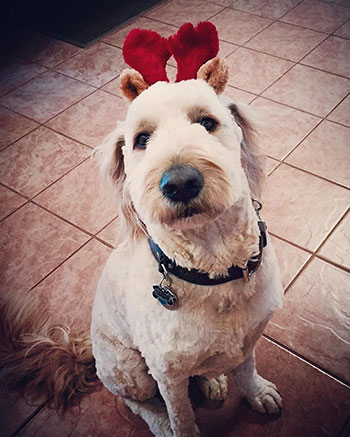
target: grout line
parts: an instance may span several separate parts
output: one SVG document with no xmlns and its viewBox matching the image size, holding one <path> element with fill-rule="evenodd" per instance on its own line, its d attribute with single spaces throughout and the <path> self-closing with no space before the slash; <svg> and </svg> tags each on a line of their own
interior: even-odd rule
<svg viewBox="0 0 350 437">
<path fill-rule="evenodd" d="M 57 179 L 38 192 L 31 196 L 26 196 L 26 195 L 7 185 L 3 182 L 0 182 L 0 186 L 1 185 L 15 193 L 25 199 L 26 199 L 26 203 L 31 202 L 39 205 L 40 206 L 35 199 L 38 196 L 69 174 L 73 171 L 78 167 L 87 161 L 92 157 L 90 156 L 85 157 L 83 160 L 76 164 Z M 24 204 L 18 208 L 14 211 L 7 215 L 7 216 L 0 220 L 0 222 L 2 221 L 24 206 Z M 59 216 L 57 215 L 57 217 L 61 217 Z M 50 212 L 52 211 L 47 210 Z"/>
<path fill-rule="evenodd" d="M 327 74 L 331 74 L 338 77 L 349 80 L 350 78 L 350 76 L 340 75 L 342 74 L 337 73 L 314 66 L 302 63 L 301 60 L 297 62 L 299 63 L 298 64 L 304 67 L 312 68 L 313 69 Z M 316 46 L 312 51 L 315 49 L 316 49 L 320 46 Z M 302 58 L 304 59 L 307 55 L 306 55 Z M 327 38 L 323 41 L 325 41 L 329 38 Z M 311 53 L 310 51 L 309 55 Z"/>
<path fill-rule="evenodd" d="M 286 352 L 289 353 L 300 360 L 324 374 L 346 388 L 350 388 L 350 384 L 346 381 L 341 378 L 342 377 L 337 376 L 330 371 L 317 364 L 312 360 L 308 358 L 276 339 L 268 334 L 264 333 L 263 336 L 264 338 Z"/>
<path fill-rule="evenodd" d="M 93 238 L 100 240 L 105 243 L 101 238 L 96 235 L 100 233 L 100 232 L 114 220 L 118 217 L 118 213 L 116 211 L 116 215 L 112 217 L 112 219 L 105 225 L 101 228 L 96 231 L 96 233 L 93 233 L 81 227 L 73 222 L 53 211 L 44 206 L 39 203 L 34 199 L 30 199 L 28 203 L 31 203 L 57 218 L 63 221 L 67 224 L 71 226 L 90 237 L 89 241 Z M 85 242 L 84 245 L 86 244 Z"/>
<path fill-rule="evenodd" d="M 338 221 L 327 236 L 325 238 L 322 242 L 317 248 L 315 252 L 317 256 L 318 256 L 322 258 L 325 257 L 319 253 L 322 248 L 326 243 L 332 233 L 340 226 L 341 222 L 345 219 L 346 215 L 350 212 L 350 208 L 348 208 L 340 218 Z M 347 269 L 346 267 L 342 266 L 343 268 Z M 338 264 L 334 262 L 334 261 L 332 262 L 336 264 Z"/>
<path fill-rule="evenodd" d="M 308 253 L 309 255 L 313 255 L 314 253 L 313 251 L 297 244 L 279 235 L 272 232 L 268 231 L 269 234 L 278 239 L 295 247 L 295 248 L 303 250 L 303 251 Z"/>
<path fill-rule="evenodd" d="M 25 85 L 32 80 L 37 78 L 42 75 L 48 72 L 50 69 L 38 63 L 26 60 L 17 56 L 18 55 L 13 55 L 10 57 L 14 57 L 20 59 L 22 62 L 23 60 L 29 64 L 34 64 L 41 67 L 41 68 L 45 68 L 45 71 L 42 72 L 37 74 L 29 79 L 24 81 L 24 82 L 19 85 L 17 85 L 9 90 L 2 94 L 0 94 L 0 99 L 1 99 L 15 90 Z M 3 104 L 1 105 L 5 107 Z"/>
<path fill-rule="evenodd" d="M 332 112 L 337 108 L 350 96 L 350 91 L 344 98 L 340 100 L 338 104 L 334 107 L 326 114 L 325 119 L 327 119 Z M 334 123 L 336 123 L 349 128 L 350 126 L 328 119 L 328 121 L 330 121 Z"/>
<path fill-rule="evenodd" d="M 9 435 L 9 437 L 14 437 L 30 422 L 46 407 L 47 403 L 48 402 L 45 402 L 42 404 L 32 413 L 16 428 L 14 432 Z"/>
<path fill-rule="evenodd" d="M 294 284 L 300 277 L 308 267 L 314 259 L 316 255 L 312 254 L 311 255 L 303 265 L 297 273 L 288 284 L 285 289 L 284 292 L 284 297 L 285 297 Z"/>
<path fill-rule="evenodd" d="M 346 190 L 349 190 L 350 188 L 335 181 L 328 179 L 327 178 L 312 172 L 303 168 L 298 167 L 290 163 L 283 161 L 281 161 L 281 163 L 290 167 L 298 170 L 322 180 L 335 185 Z"/>
<path fill-rule="evenodd" d="M 345 8 L 349 8 L 349 6 L 347 5 L 342 4 L 333 2 L 334 1 L 328 0 L 330 1 L 324 0 L 317 0 L 322 3 L 326 3 L 332 5 L 341 6 Z"/>
<path fill-rule="evenodd" d="M 217 6 L 221 6 L 223 9 L 219 11 L 208 17 L 205 21 L 208 21 L 212 19 L 218 15 L 219 14 L 223 12 L 228 9 L 229 9 L 228 7 L 220 5 Z"/>
<path fill-rule="evenodd" d="M 2 218 L 0 219 L 0 223 L 6 219 L 14 213 L 20 209 L 29 202 L 30 199 L 22 194 L 18 192 L 14 189 L 8 186 L 1 182 L 0 181 L 0 186 L 1 186 L 7 189 L 23 198 L 24 202 L 23 204 L 18 207 Z"/>
<path fill-rule="evenodd" d="M 315 251 L 311 251 L 311 250 L 298 245 L 274 233 L 270 232 L 268 233 L 278 239 L 293 246 L 298 249 L 308 253 L 310 256 L 301 268 L 293 278 L 288 284 L 284 290 L 284 295 L 288 294 L 287 293 L 297 280 L 304 272 L 311 262 L 315 259 L 319 259 L 326 263 L 331 265 L 345 272 L 345 273 L 349 273 L 350 269 L 344 266 L 340 265 L 333 261 L 323 256 L 318 254 L 319 249 L 323 246 L 330 236 L 339 225 L 349 211 L 349 208 L 341 217 L 333 228 L 329 232 L 320 244 Z"/>
<path fill-rule="evenodd" d="M 232 5 L 228 7 L 237 11 L 245 13 L 251 15 L 256 16 L 261 18 L 270 20 L 277 21 L 285 15 L 291 11 L 297 6 L 303 2 L 305 0 L 301 0 L 301 1 L 289 9 L 279 17 L 276 18 L 268 17 L 248 11 L 237 8 L 236 8 Z M 237 3 L 236 1 L 234 4 Z"/>
<path fill-rule="evenodd" d="M 62 180 L 62 179 L 73 171 L 84 163 L 88 161 L 90 158 L 90 156 L 88 156 L 75 165 L 63 174 L 56 180 L 48 185 L 40 191 L 35 194 L 32 196 L 30 198 L 31 201 L 36 199 L 38 196 L 51 187 L 55 184 Z"/>
<path fill-rule="evenodd" d="M 93 239 L 99 242 L 104 245 L 113 250 L 116 249 L 117 246 L 113 245 L 105 240 L 103 240 L 100 236 L 99 238 L 96 234 Z"/>
<path fill-rule="evenodd" d="M 14 144 L 18 141 L 22 140 L 22 139 L 28 135 L 32 134 L 35 131 L 42 126 L 39 122 L 38 126 L 35 127 L 31 130 L 20 137 L 16 139 L 17 140 L 11 142 L 5 146 L 0 150 L 0 154 L 9 147 Z M 23 115 L 16 112 L 16 113 L 21 116 Z M 35 120 L 29 119 L 30 121 L 34 121 Z M 8 109 L 1 105 L 0 106 L 1 106 L 6 109 Z M 10 111 L 12 111 L 11 109 Z M 37 121 L 36 123 L 38 123 Z"/>
<path fill-rule="evenodd" d="M 36 283 L 32 286 L 30 288 L 27 292 L 29 293 L 31 292 L 38 286 L 47 278 L 50 276 L 57 270 L 65 263 L 69 260 L 89 243 L 93 240 L 93 236 L 81 245 L 75 250 L 71 253 L 62 261 L 46 274 Z"/>
<path fill-rule="evenodd" d="M 82 101 L 83 100 L 88 97 L 95 93 L 97 91 L 96 87 L 92 92 L 78 99 L 78 100 L 71 104 L 67 107 L 53 116 L 41 123 L 46 126 L 47 124 L 55 118 L 59 116 L 66 111 Z M 57 73 L 60 74 L 62 73 Z"/>
<path fill-rule="evenodd" d="M 48 213 L 61 220 L 83 233 L 87 235 L 87 236 L 91 238 L 95 235 L 93 234 L 87 230 L 80 227 L 74 223 L 65 218 L 66 217 L 61 216 L 53 211 L 44 206 L 39 203 L 34 199 L 32 199 L 28 202 L 42 209 Z"/>
<path fill-rule="evenodd" d="M 268 96 L 256 95 L 256 98 L 259 97 L 284 106 L 301 112 L 321 119 L 322 121 L 323 119 L 323 117 L 317 114 L 309 112 L 303 109 L 287 104 L 274 99 Z M 255 98 L 254 100 L 256 100 Z"/>
<path fill-rule="evenodd" d="M 84 147 L 89 149 L 90 151 L 91 152 L 95 147 L 81 141 L 75 138 L 70 136 L 66 133 L 60 131 L 53 127 L 43 124 L 42 127 L 46 128 L 46 129 L 50 130 L 55 133 L 68 139 L 69 140 L 74 142 Z"/>
<path fill-rule="evenodd" d="M 350 268 L 347 267 L 337 263 L 338 262 L 333 261 L 325 256 L 324 255 L 316 254 L 315 255 L 316 258 L 321 260 L 326 263 L 331 265 L 339 269 L 344 271 L 346 273 L 350 273 Z"/>
</svg>

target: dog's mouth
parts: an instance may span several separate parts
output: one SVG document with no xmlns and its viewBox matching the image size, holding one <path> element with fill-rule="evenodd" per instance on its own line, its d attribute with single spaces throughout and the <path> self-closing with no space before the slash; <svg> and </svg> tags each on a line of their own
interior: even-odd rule
<svg viewBox="0 0 350 437">
<path fill-rule="evenodd" d="M 216 219 L 220 214 L 210 214 L 206 211 L 204 212 L 197 208 L 192 206 L 187 206 L 180 212 L 165 223 L 166 226 L 172 229 L 181 230 L 197 228 L 202 226 Z"/>
<path fill-rule="evenodd" d="M 183 217 L 179 217 L 182 218 L 187 218 L 192 217 L 199 214 L 198 210 L 196 208 L 189 206 L 187 207 L 186 207 L 183 213 Z"/>
</svg>

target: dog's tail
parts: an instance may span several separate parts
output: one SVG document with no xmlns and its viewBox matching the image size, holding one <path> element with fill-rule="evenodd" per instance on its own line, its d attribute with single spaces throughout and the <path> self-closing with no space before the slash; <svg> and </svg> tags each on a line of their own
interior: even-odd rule
<svg viewBox="0 0 350 437">
<path fill-rule="evenodd" d="M 95 391 L 100 385 L 96 375 L 95 363 L 92 353 L 89 334 L 73 335 L 68 327 L 53 325 L 46 314 L 40 311 L 37 298 L 32 293 L 22 294 L 13 293 L 0 297 L 0 366 L 2 379 L 11 388 L 18 390 L 23 395 L 32 399 L 43 399 L 62 413 L 70 406 L 76 404 L 83 395 Z"/>
</svg>

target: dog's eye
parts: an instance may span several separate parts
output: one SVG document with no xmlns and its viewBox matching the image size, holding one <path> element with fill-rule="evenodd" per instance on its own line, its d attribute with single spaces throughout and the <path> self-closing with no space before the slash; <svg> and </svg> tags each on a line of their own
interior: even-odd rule
<svg viewBox="0 0 350 437">
<path fill-rule="evenodd" d="M 217 124 L 217 122 L 213 120 L 214 119 L 207 117 L 203 117 L 199 122 L 199 124 L 203 126 L 208 132 L 212 132 L 215 128 Z"/>
<path fill-rule="evenodd" d="M 134 148 L 141 149 L 146 149 L 147 145 L 148 142 L 150 137 L 149 134 L 145 133 L 140 133 L 136 138 L 134 146 Z"/>
</svg>

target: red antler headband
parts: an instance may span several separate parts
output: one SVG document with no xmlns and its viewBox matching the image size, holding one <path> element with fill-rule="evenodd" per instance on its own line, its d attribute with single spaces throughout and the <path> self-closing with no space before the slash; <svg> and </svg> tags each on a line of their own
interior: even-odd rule
<svg viewBox="0 0 350 437">
<path fill-rule="evenodd" d="M 178 32 L 167 40 L 154 31 L 135 29 L 128 34 L 123 46 L 123 54 L 126 63 L 136 70 L 141 73 L 145 81 L 150 85 L 158 81 L 168 81 L 166 74 L 166 63 L 172 54 L 178 65 L 178 70 L 176 82 L 183 80 L 191 79 L 196 77 L 197 72 L 202 65 L 217 55 L 219 48 L 219 44 L 217 31 L 214 25 L 209 22 L 201 22 L 195 27 L 190 23 L 183 24 Z"/>
</svg>

